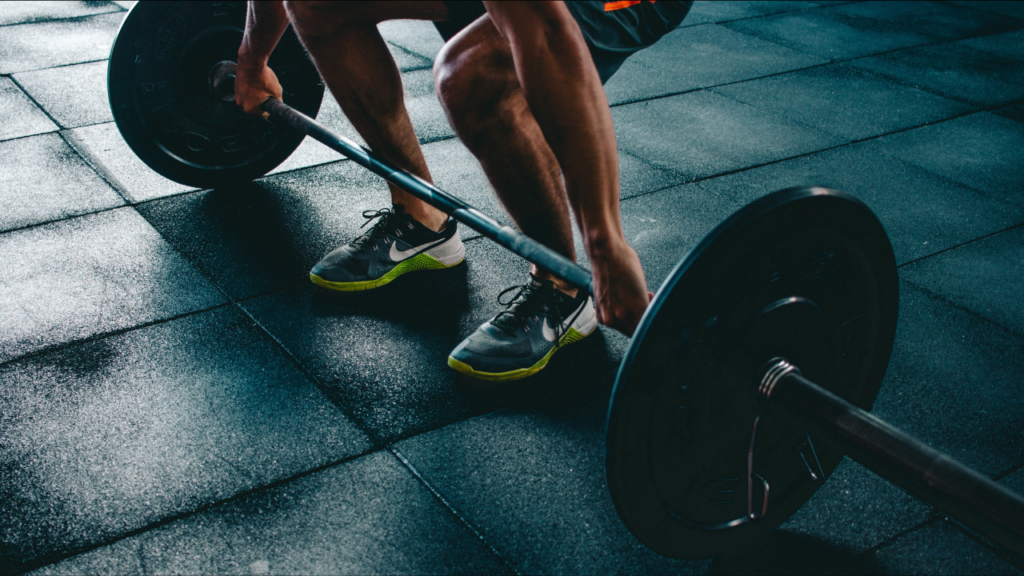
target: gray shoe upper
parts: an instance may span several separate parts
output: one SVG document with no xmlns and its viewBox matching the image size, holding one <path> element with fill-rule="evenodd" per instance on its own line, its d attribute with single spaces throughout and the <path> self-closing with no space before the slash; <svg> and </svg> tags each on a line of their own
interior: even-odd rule
<svg viewBox="0 0 1024 576">
<path fill-rule="evenodd" d="M 371 210 L 363 213 L 368 223 L 377 220 L 371 229 L 351 242 L 334 250 L 322 259 L 311 269 L 311 273 L 329 282 L 360 282 L 379 278 L 394 268 L 398 263 L 445 241 L 457 234 L 457 223 L 451 219 L 446 229 L 438 234 L 412 219 L 397 206 L 393 209 Z"/>
<path fill-rule="evenodd" d="M 497 374 L 532 368 L 546 357 L 585 311 L 593 317 L 593 307 L 589 299 L 575 299 L 555 289 L 550 282 L 533 279 L 530 284 L 505 290 L 504 294 L 516 289 L 520 290 L 511 302 L 503 303 L 508 307 L 490 321 L 484 324 L 455 348 L 451 353 L 451 357 L 478 372 Z M 584 335 L 589 334 L 597 324 L 588 320 L 582 328 Z"/>
</svg>

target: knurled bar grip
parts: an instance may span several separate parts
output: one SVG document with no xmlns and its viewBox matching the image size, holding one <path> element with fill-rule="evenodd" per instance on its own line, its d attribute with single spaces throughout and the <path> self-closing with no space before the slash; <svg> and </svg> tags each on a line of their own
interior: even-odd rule
<svg viewBox="0 0 1024 576">
<path fill-rule="evenodd" d="M 555 276 L 587 292 L 592 294 L 592 276 L 590 272 L 562 255 L 508 226 L 504 226 L 461 200 L 452 196 L 420 178 L 374 155 L 371 151 L 355 142 L 331 130 L 307 116 L 274 98 L 269 98 L 262 104 L 261 109 L 284 120 L 291 126 L 335 150 L 434 207 L 463 223 L 521 257 L 549 271 Z"/>
<path fill-rule="evenodd" d="M 767 404 L 772 414 L 783 417 L 824 438 L 843 449 L 851 458 L 915 496 L 933 504 L 957 519 L 1017 554 L 1024 556 L 1024 498 L 835 395 L 800 375 L 798 371 L 791 371 L 778 378 L 769 393 Z"/>
</svg>

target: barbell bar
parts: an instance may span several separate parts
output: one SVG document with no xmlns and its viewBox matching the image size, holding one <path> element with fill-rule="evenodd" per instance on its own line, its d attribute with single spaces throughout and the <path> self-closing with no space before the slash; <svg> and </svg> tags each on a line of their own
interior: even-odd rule
<svg viewBox="0 0 1024 576">
<path fill-rule="evenodd" d="M 845 455 L 1024 557 L 1024 498 L 867 413 L 881 385 L 894 341 L 898 304 L 898 280 L 892 248 L 880 222 L 860 200 L 825 188 L 789 188 L 755 200 L 718 226 L 674 268 L 643 316 L 617 375 L 609 407 L 606 462 L 611 496 L 624 523 L 642 542 L 661 554 L 681 558 L 710 557 L 748 546 L 787 519 L 815 493 Z M 590 271 L 314 121 L 324 89 L 290 30 L 271 60 L 293 107 L 271 98 L 261 107 L 271 115 L 266 121 L 243 114 L 233 103 L 234 60 L 244 24 L 244 2 L 148 2 L 135 4 L 123 23 L 111 53 L 108 86 L 115 122 L 131 148 L 155 171 L 180 182 L 203 188 L 240 184 L 271 171 L 308 135 L 575 287 L 592 292 Z"/>
</svg>

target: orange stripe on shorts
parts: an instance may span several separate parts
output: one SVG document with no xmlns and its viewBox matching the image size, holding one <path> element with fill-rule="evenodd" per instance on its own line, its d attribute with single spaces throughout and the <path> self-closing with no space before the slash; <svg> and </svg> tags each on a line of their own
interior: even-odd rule
<svg viewBox="0 0 1024 576">
<path fill-rule="evenodd" d="M 630 7 L 641 3 L 641 0 L 620 0 L 618 1 L 605 2 L 604 7 L 604 11 L 613 11 L 622 9 Z"/>
</svg>

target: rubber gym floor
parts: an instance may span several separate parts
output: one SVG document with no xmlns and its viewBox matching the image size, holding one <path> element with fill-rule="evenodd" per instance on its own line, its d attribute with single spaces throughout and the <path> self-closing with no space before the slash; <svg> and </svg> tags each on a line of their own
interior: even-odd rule
<svg viewBox="0 0 1024 576">
<path fill-rule="evenodd" d="M 498 392 L 471 387 L 444 363 L 450 348 L 498 311 L 496 293 L 525 279 L 525 263 L 466 230 L 467 264 L 448 271 L 407 277 L 373 293 L 338 296 L 310 285 L 306 271 L 325 253 L 358 234 L 362 211 L 388 205 L 383 181 L 310 140 L 278 169 L 239 190 L 194 190 L 164 179 L 145 167 L 123 143 L 107 107 L 105 76 L 111 42 L 130 2 L 0 2 L 0 504 L 0 572 L 37 574 L 592 573 L 1021 573 L 1023 561 L 847 459 L 802 509 L 755 548 L 708 560 L 671 560 L 649 551 L 620 523 L 606 488 L 603 421 L 614 377 L 629 340 L 607 328 L 559 353 L 541 375 Z M 606 86 L 620 146 L 623 225 L 654 289 L 701 237 L 743 204 L 779 188 L 810 184 L 842 189 L 865 201 L 886 225 L 899 263 L 901 306 L 896 345 L 874 413 L 1019 493 L 1024 487 L 1024 2 L 778 2 L 697 2 L 684 23 L 655 46 L 632 57 Z M 394 21 L 379 26 L 402 71 L 410 113 L 438 185 L 492 215 L 502 215 L 479 167 L 450 130 L 433 91 L 431 64 L 443 41 L 428 22 Z M 319 120 L 354 137 L 337 104 L 327 97 Z"/>
</svg>

